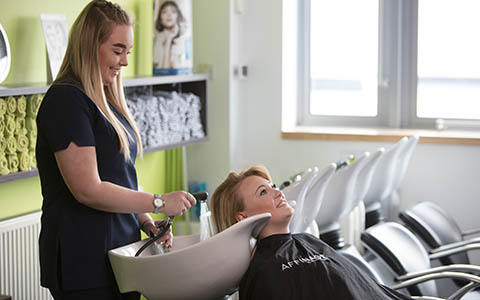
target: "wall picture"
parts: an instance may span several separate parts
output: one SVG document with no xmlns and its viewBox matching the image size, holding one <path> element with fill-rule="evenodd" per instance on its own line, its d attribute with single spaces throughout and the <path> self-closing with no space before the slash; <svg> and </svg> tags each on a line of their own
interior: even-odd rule
<svg viewBox="0 0 480 300">
<path fill-rule="evenodd" d="M 6 33 L 1 24 L 0 25 L 0 83 L 4 81 L 6 78 L 9 72 L 11 61 L 10 53 L 10 49 L 8 39 Z"/>
<path fill-rule="evenodd" d="M 49 66 L 47 72 L 48 82 L 56 78 L 57 75 L 64 57 L 67 46 L 68 40 L 68 32 L 66 22 L 66 17 L 61 14 L 41 14 L 40 16 L 42 24 L 44 36 L 46 44 Z"/>
<path fill-rule="evenodd" d="M 166 75 L 189 74 L 193 73 L 192 36 L 192 5 L 191 0 L 177 0 L 173 1 L 163 0 L 155 0 L 154 10 L 153 51 L 153 75 Z"/>
</svg>

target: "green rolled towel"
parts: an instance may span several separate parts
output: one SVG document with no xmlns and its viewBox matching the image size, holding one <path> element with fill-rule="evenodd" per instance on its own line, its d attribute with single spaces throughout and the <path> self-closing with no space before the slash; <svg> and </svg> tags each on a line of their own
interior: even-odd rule
<svg viewBox="0 0 480 300">
<path fill-rule="evenodd" d="M 29 139 L 26 135 L 20 134 L 22 135 L 16 135 L 17 152 L 24 152 L 28 151 L 29 143 Z"/>
<path fill-rule="evenodd" d="M 16 154 L 17 148 L 17 141 L 15 137 L 15 136 L 11 135 L 13 136 L 6 137 L 6 147 L 5 152 L 7 155 L 11 155 Z"/>
<path fill-rule="evenodd" d="M 34 150 L 36 146 L 37 134 L 37 132 L 35 131 L 29 131 L 27 134 L 27 136 L 29 140 L 29 149 L 33 149 Z"/>
<path fill-rule="evenodd" d="M 26 119 L 25 117 L 25 127 L 28 131 L 29 132 L 33 131 L 37 132 L 37 126 L 36 121 L 35 119 L 31 117 L 27 117 Z"/>
<path fill-rule="evenodd" d="M 17 102 L 15 97 L 11 96 L 10 95 L 7 99 L 7 114 L 14 115 L 17 108 Z"/>
<path fill-rule="evenodd" d="M 0 136 L 4 136 L 4 132 L 6 127 L 6 120 L 4 119 L 0 119 Z"/>
<path fill-rule="evenodd" d="M 25 126 L 25 118 L 21 117 L 16 117 L 15 120 L 15 130 L 14 134 L 19 135 L 23 134 L 24 135 L 28 134 L 27 133 L 27 130 Z"/>
<path fill-rule="evenodd" d="M 7 157 L 8 164 L 8 168 L 11 173 L 18 172 L 19 162 L 17 154 L 12 154 L 14 155 L 9 155 L 5 156 Z"/>
<path fill-rule="evenodd" d="M 11 136 L 15 133 L 16 125 L 15 117 L 11 115 L 7 115 L 6 118 L 4 133 L 5 136 Z"/>
<path fill-rule="evenodd" d="M 35 95 L 31 95 L 27 100 L 27 110 L 26 112 L 28 117 L 36 118 L 34 117 L 37 115 L 38 109 L 40 105 L 43 98 L 43 95 L 41 94 L 37 94 Z"/>
<path fill-rule="evenodd" d="M 26 171 L 30 169 L 31 167 L 31 160 L 30 156 L 28 152 L 20 152 L 22 153 L 18 153 L 18 155 L 19 167 L 20 171 Z"/>
<path fill-rule="evenodd" d="M 31 161 L 31 167 L 33 168 L 37 168 L 36 158 L 36 154 L 35 150 L 31 150 L 30 152 L 29 150 L 29 154 Z"/>
<path fill-rule="evenodd" d="M 5 115 L 7 110 L 7 103 L 5 99 L 4 98 L 0 98 L 0 117 Z"/>
<path fill-rule="evenodd" d="M 8 168 L 8 163 L 7 159 L 5 155 L 0 155 L 0 175 L 8 175 L 10 172 Z"/>
<path fill-rule="evenodd" d="M 7 142 L 5 137 L 2 135 L 0 135 L 0 154 L 4 154 L 6 150 L 7 146 Z"/>
<path fill-rule="evenodd" d="M 15 113 L 17 117 L 20 117 L 25 118 L 26 114 L 27 106 L 27 101 L 26 97 L 22 95 L 23 96 L 19 96 L 16 98 L 17 104 L 17 105 Z"/>
</svg>

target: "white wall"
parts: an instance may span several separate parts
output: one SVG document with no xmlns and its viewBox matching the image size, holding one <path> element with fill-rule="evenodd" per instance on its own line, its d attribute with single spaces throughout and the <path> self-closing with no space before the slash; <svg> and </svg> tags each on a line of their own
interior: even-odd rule
<svg viewBox="0 0 480 300">
<path fill-rule="evenodd" d="M 214 15 L 209 12 L 210 3 L 219 4 L 226 1 L 195 1 L 195 10 L 202 6 L 204 15 L 194 14 L 198 18 L 218 18 L 227 23 L 224 13 L 230 17 L 230 42 L 222 41 L 231 47 L 218 47 L 229 52 L 220 54 L 229 57 L 229 61 L 220 60 L 216 57 L 219 53 L 210 53 L 212 38 L 205 38 L 205 33 L 196 36 L 195 49 L 205 60 L 215 60 L 226 65 L 216 66 L 217 70 L 225 68 L 225 76 L 229 77 L 228 87 L 223 82 L 223 78 L 217 77 L 211 81 L 210 110 L 225 109 L 226 104 L 221 101 L 228 101 L 230 116 L 210 114 L 210 126 L 222 126 L 220 134 L 211 134 L 211 144 L 192 148 L 188 151 L 190 173 L 196 179 L 207 179 L 211 190 L 227 175 L 226 170 L 240 170 L 247 166 L 258 163 L 268 167 L 275 181 L 279 182 L 297 172 L 313 166 L 322 167 L 343 157 L 352 152 L 373 151 L 382 146 L 389 147 L 386 143 L 313 141 L 282 140 L 281 136 L 282 46 L 282 9 L 280 0 L 244 0 L 244 14 L 236 14 L 233 10 L 234 0 L 232 0 L 228 9 L 222 3 L 221 10 L 216 9 Z M 420 144 L 416 148 L 400 192 L 404 206 L 424 200 L 430 200 L 438 203 L 450 212 L 463 228 L 480 227 L 478 215 L 479 207 L 480 187 L 477 172 L 480 168 L 480 146 L 460 146 Z M 233 77 L 233 65 L 247 63 L 250 72 L 247 78 L 242 80 Z M 224 38 L 223 28 L 212 27 L 216 31 L 221 31 Z M 221 85 L 215 80 L 222 80 Z M 228 93 L 229 99 L 223 98 Z M 228 160 L 223 155 L 228 155 Z"/>
</svg>

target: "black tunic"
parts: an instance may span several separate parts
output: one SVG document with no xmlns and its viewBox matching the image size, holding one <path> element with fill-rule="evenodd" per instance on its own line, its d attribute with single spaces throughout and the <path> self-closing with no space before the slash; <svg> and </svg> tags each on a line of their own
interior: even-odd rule
<svg viewBox="0 0 480 300">
<path fill-rule="evenodd" d="M 79 146 L 95 146 L 98 172 L 101 179 L 131 189 L 137 190 L 137 179 L 134 163 L 137 151 L 136 141 L 130 142 L 131 162 L 126 162 L 120 148 L 117 134 L 108 121 L 93 102 L 79 88 L 69 85 L 55 85 L 50 87 L 43 100 L 37 117 L 38 131 L 36 154 L 43 198 L 40 243 L 41 286 L 67 291 L 115 285 L 107 254 L 108 250 L 140 240 L 139 226 L 136 215 L 104 212 L 85 206 L 77 201 L 66 185 L 56 163 L 54 153 L 67 147 L 73 141 Z M 112 106 L 111 108 L 133 137 L 134 133 L 125 118 Z"/>
<path fill-rule="evenodd" d="M 397 292 L 378 284 L 349 261 L 313 235 L 307 234 L 279 234 L 270 236 L 258 241 L 256 251 L 248 269 L 240 284 L 240 299 L 244 300 L 265 299 L 314 299 L 337 300 L 381 300 L 390 299 L 399 300 L 412 299 Z"/>
</svg>

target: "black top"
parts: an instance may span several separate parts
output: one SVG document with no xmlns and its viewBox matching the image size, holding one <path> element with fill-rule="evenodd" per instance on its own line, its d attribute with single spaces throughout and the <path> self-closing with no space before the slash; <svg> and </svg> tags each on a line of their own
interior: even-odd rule
<svg viewBox="0 0 480 300">
<path fill-rule="evenodd" d="M 108 121 L 90 98 L 85 95 L 81 89 L 70 85 L 53 85 L 47 92 L 40 107 L 37 118 L 38 132 L 36 155 L 43 198 L 40 240 L 41 285 L 50 288 L 60 288 L 65 291 L 113 285 L 114 280 L 107 256 L 107 250 L 140 240 L 139 224 L 136 215 L 104 212 L 85 206 L 76 200 L 66 185 L 60 173 L 54 156 L 55 152 L 67 148 L 71 141 L 80 146 L 95 146 L 98 172 L 101 179 L 131 189 L 137 190 L 137 179 L 134 164 L 137 152 L 136 140 L 130 142 L 131 162 L 126 162 L 120 148 L 118 136 Z M 135 137 L 134 132 L 126 120 L 112 105 L 111 108 L 133 137 Z"/>
<path fill-rule="evenodd" d="M 390 299 L 401 300 L 412 299 L 397 292 L 378 284 L 349 261 L 319 239 L 309 234 L 279 234 L 270 236 L 258 241 L 256 251 L 248 269 L 240 284 L 240 299 L 244 300 L 265 299 L 300 299 L 345 300 L 381 300 Z"/>
</svg>

